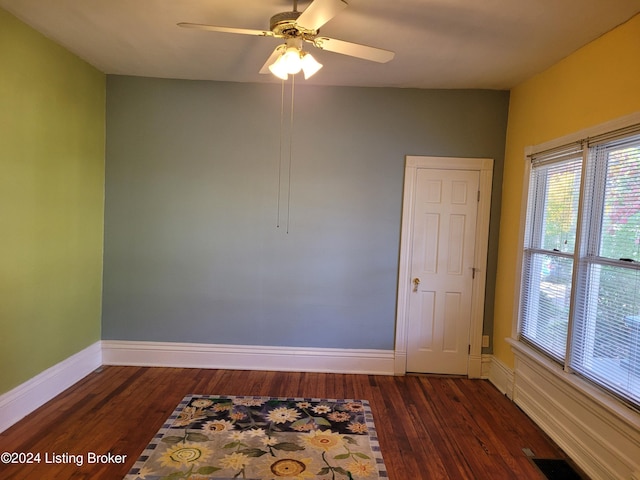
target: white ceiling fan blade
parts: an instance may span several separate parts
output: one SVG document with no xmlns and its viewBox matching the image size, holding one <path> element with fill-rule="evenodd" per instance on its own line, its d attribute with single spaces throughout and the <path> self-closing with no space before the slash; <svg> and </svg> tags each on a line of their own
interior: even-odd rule
<svg viewBox="0 0 640 480">
<path fill-rule="evenodd" d="M 285 44 L 277 46 L 258 73 L 263 74 L 270 74 L 269 66 L 273 64 L 278 57 L 282 54 L 283 47 L 287 47 L 284 45 Z"/>
<path fill-rule="evenodd" d="M 305 29 L 312 30 L 317 30 L 339 13 L 342 10 L 349 5 L 343 0 L 314 0 L 301 14 L 296 21 L 297 24 Z"/>
<path fill-rule="evenodd" d="M 241 28 L 218 26 L 183 22 L 176 24 L 179 26 L 185 28 L 190 28 L 203 30 L 216 32 L 229 33 L 248 35 L 257 36 L 275 36 L 273 32 L 264 30 L 246 29 Z"/>
<path fill-rule="evenodd" d="M 385 63 L 393 59 L 395 55 L 394 52 L 378 48 L 330 38 L 326 37 L 316 37 L 313 41 L 314 45 L 318 48 L 329 51 L 380 63 Z"/>
</svg>

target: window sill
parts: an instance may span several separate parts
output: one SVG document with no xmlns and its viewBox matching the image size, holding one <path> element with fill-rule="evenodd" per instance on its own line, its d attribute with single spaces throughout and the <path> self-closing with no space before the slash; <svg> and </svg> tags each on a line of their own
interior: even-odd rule
<svg viewBox="0 0 640 480">
<path fill-rule="evenodd" d="M 592 402 L 628 425 L 640 431 L 640 413 L 613 396 L 574 374 L 566 372 L 563 368 L 540 353 L 522 342 L 511 338 L 504 339 L 510 344 L 516 356 L 520 356 L 534 362 L 555 378 L 571 389 L 572 396 L 581 403 L 587 406 L 591 406 Z"/>
<path fill-rule="evenodd" d="M 513 380 L 513 401 L 549 435 L 576 463 L 590 478 L 599 479 L 612 478 L 640 480 L 640 459 L 637 454 L 640 441 L 640 413 L 576 375 L 565 372 L 561 367 L 527 345 L 512 339 L 507 339 L 515 355 L 515 364 Z"/>
</svg>

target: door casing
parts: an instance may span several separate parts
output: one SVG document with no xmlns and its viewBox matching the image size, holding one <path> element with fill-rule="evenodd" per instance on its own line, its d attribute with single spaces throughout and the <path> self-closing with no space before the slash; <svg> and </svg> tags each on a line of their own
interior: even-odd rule
<svg viewBox="0 0 640 480">
<path fill-rule="evenodd" d="M 475 259 L 476 277 L 473 283 L 470 328 L 470 346 L 468 372 L 468 378 L 480 378 L 482 374 L 482 335 L 486 279 L 486 271 L 493 171 L 493 159 L 483 158 L 439 157 L 421 156 L 406 156 L 405 169 L 398 288 L 398 297 L 396 317 L 396 337 L 394 361 L 394 372 L 397 376 L 406 374 L 407 354 L 408 315 L 411 289 L 411 254 L 413 242 L 413 224 L 417 169 L 474 170 L 480 173 L 478 207 L 476 229 Z"/>
</svg>

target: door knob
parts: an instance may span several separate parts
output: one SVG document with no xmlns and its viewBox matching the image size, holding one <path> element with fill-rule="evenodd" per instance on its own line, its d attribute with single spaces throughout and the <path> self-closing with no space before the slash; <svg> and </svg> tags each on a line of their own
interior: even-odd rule
<svg viewBox="0 0 640 480">
<path fill-rule="evenodd" d="M 420 278 L 417 277 L 413 279 L 413 283 L 414 287 L 413 291 L 416 292 L 418 291 L 418 287 L 420 283 Z"/>
</svg>

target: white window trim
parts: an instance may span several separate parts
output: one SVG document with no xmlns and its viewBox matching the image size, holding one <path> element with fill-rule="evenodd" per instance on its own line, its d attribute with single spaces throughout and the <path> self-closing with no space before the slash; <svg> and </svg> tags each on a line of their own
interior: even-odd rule
<svg viewBox="0 0 640 480">
<path fill-rule="evenodd" d="M 535 154 L 585 139 L 640 123 L 640 111 L 594 126 L 540 144 L 525 147 L 523 159 L 524 163 L 524 172 L 521 191 L 522 193 L 521 200 L 520 223 L 519 227 L 517 259 L 515 269 L 516 279 L 520 279 L 522 272 L 523 249 L 526 225 L 528 194 L 531 169 L 530 157 Z M 511 338 L 516 340 L 518 336 L 518 326 L 521 286 L 519 280 L 515 283 Z"/>
<path fill-rule="evenodd" d="M 507 339 L 515 354 L 515 367 L 512 386 L 512 400 L 550 436 L 590 478 L 640 480 L 640 460 L 637 454 L 637 447 L 640 441 L 640 414 L 631 409 L 623 407 L 618 399 L 613 397 L 579 377 L 565 372 L 562 367 L 526 344 L 512 339 Z"/>
<path fill-rule="evenodd" d="M 518 340 L 518 333 L 520 326 L 520 309 L 522 290 L 521 282 L 524 239 L 527 219 L 527 206 L 529 195 L 529 182 L 531 175 L 531 156 L 549 150 L 618 130 L 640 123 L 640 111 L 591 127 L 536 145 L 526 147 L 524 153 L 524 161 L 525 167 L 522 182 L 522 197 L 520 201 L 520 226 L 518 234 L 518 249 L 516 265 L 516 281 L 514 286 L 513 321 L 511 327 L 511 338 L 506 339 L 512 346 L 523 343 Z M 624 402 L 616 400 L 621 413 L 628 409 Z M 567 378 L 576 376 L 566 372 Z M 590 394 L 589 390 L 584 393 Z"/>
<path fill-rule="evenodd" d="M 568 371 L 527 344 L 518 340 L 518 334 L 520 311 L 521 281 L 515 281 L 511 337 L 506 339 L 514 354 L 514 365 L 511 398 L 529 416 L 592 478 L 625 478 L 640 480 L 640 460 L 637 456 L 637 446 L 640 442 L 640 413 L 607 391 Z M 569 135 L 525 149 L 517 259 L 515 266 L 516 279 L 521 279 L 531 167 L 531 155 L 635 125 L 640 123 L 640 111 L 630 115 L 573 133 Z"/>
<path fill-rule="evenodd" d="M 638 430 L 640 429 L 640 417 L 636 412 L 625 405 L 616 397 L 579 376 L 566 372 L 562 366 L 537 350 L 522 342 L 512 339 L 507 339 L 507 341 L 518 354 L 523 355 L 534 362 L 551 375 L 573 389 L 587 396 L 599 406 L 622 421 Z"/>
</svg>

